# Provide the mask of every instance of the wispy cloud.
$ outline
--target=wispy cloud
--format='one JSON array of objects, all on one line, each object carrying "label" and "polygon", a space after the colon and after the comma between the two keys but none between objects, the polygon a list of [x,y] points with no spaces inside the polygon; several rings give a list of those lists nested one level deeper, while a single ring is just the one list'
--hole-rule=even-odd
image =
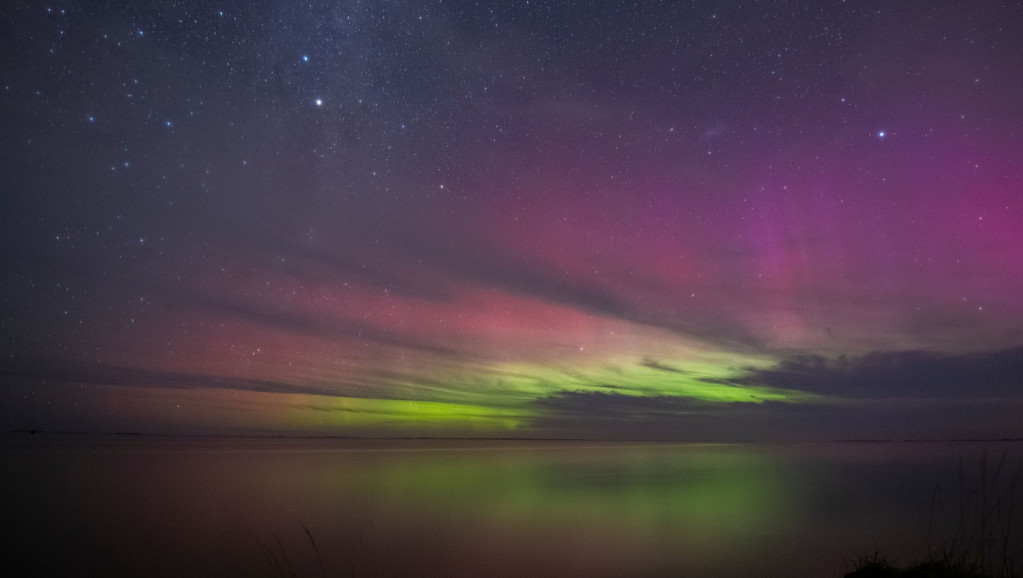
[{"label": "wispy cloud", "polygon": [[40,386],[51,385],[92,385],[138,387],[158,387],[176,389],[230,389],[266,393],[321,395],[339,395],[336,391],[323,387],[305,386],[276,381],[201,374],[121,367],[85,362],[32,359],[34,360],[11,361],[0,364],[0,378],[9,383]]}]

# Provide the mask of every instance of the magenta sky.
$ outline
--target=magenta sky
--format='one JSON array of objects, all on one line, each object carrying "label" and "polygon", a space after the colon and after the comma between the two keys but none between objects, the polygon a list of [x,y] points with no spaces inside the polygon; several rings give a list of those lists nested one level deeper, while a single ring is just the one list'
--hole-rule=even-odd
[{"label": "magenta sky", "polygon": [[84,7],[20,3],[3,9],[0,155],[3,159],[0,401],[0,425],[10,429],[176,432],[722,439],[773,439],[1022,437],[1023,386],[1023,10],[1015,3],[815,3],[806,10],[779,3],[528,3],[487,7],[462,2],[245,3],[168,7],[161,3]]}]

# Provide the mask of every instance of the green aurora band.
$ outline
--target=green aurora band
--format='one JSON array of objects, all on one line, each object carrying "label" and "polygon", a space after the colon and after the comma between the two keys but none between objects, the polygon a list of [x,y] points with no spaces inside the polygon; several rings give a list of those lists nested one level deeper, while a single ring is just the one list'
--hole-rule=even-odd
[{"label": "green aurora band", "polygon": [[643,360],[629,363],[600,363],[590,367],[562,368],[524,364],[506,364],[459,374],[443,381],[445,387],[441,390],[434,385],[442,381],[411,377],[394,389],[406,393],[434,394],[436,398],[375,399],[371,398],[323,396],[311,402],[296,405],[290,421],[296,426],[307,426],[315,422],[326,428],[365,428],[445,430],[450,429],[490,432],[511,431],[529,427],[537,420],[549,416],[552,410],[539,403],[547,398],[567,393],[607,394],[636,398],[664,398],[714,405],[774,402],[796,403],[821,402],[823,397],[801,391],[744,385],[733,382],[744,374],[731,368],[706,364],[688,364],[684,371],[670,365]]}]

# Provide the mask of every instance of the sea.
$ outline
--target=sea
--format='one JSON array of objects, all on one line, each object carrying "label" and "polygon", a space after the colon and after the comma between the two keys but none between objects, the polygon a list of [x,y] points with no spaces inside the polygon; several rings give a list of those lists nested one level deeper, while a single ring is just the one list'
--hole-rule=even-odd
[{"label": "sea", "polygon": [[509,577],[641,577],[804,578],[841,577],[869,556],[883,556],[898,564],[908,564],[953,546],[969,550],[989,563],[1014,555],[1017,569],[1023,562],[1023,441],[775,443],[734,444],[639,442],[72,435],[14,433],[0,436],[0,513],[5,535],[0,574],[7,576],[78,576]]}]

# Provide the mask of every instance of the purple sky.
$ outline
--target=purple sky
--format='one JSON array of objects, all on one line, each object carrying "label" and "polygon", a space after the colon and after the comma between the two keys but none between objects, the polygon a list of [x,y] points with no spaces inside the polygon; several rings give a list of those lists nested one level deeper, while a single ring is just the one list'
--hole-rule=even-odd
[{"label": "purple sky", "polygon": [[0,156],[2,160],[0,428],[46,430],[713,439],[785,439],[1023,437],[1023,207],[1023,10],[1018,3],[842,2],[694,2],[413,2],[101,3],[86,6],[19,2],[0,10]]}]

